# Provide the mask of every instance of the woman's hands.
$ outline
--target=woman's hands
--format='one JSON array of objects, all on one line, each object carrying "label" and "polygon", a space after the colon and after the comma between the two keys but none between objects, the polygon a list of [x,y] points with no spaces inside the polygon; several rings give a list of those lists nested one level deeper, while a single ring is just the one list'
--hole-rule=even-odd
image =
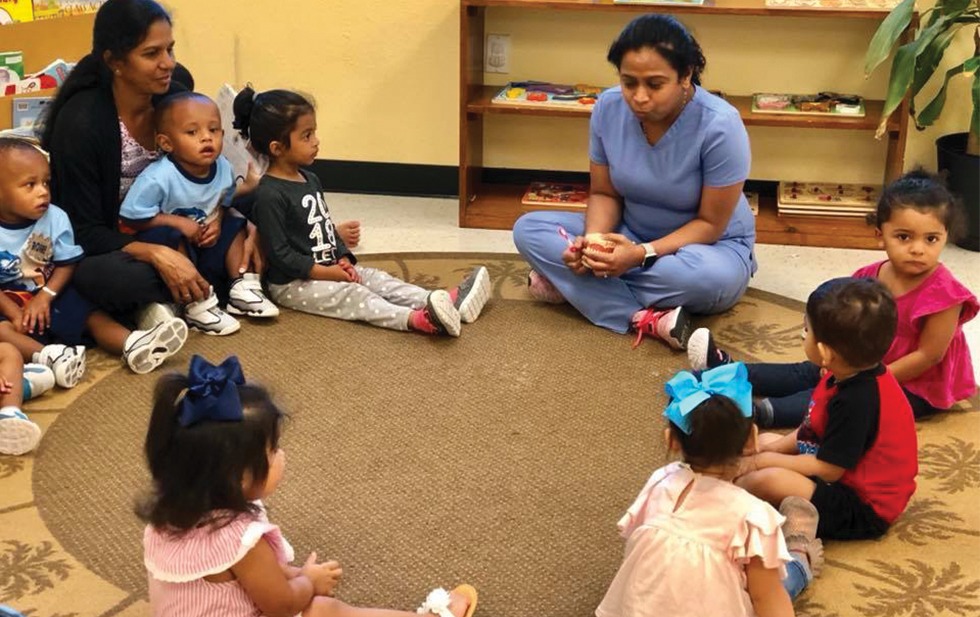
[{"label": "woman's hands", "polygon": [[175,301],[180,304],[186,304],[190,302],[202,300],[210,295],[210,285],[200,274],[189,259],[177,251],[161,245],[153,245],[150,262],[157,271],[169,289]]},{"label": "woman's hands", "polygon": [[38,291],[22,310],[22,320],[18,329],[20,332],[30,334],[34,333],[43,334],[50,325],[50,308],[53,297],[42,289]]},{"label": "woman's hands", "polygon": [[621,234],[615,233],[604,233],[603,238],[614,245],[612,253],[606,253],[588,248],[583,238],[576,238],[583,241],[583,245],[581,261],[583,267],[591,269],[594,276],[601,278],[619,277],[627,271],[642,264],[644,253],[643,248]]},{"label": "woman's hands", "polygon": [[585,242],[584,237],[579,236],[569,242],[571,243],[562,254],[562,259],[566,266],[577,275],[582,275],[589,271],[583,262],[582,257],[585,246]]}]

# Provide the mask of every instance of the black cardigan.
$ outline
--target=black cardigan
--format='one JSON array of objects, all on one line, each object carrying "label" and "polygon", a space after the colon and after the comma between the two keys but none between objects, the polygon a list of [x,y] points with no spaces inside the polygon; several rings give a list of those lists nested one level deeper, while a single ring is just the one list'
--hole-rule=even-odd
[{"label": "black cardigan", "polygon": [[[73,225],[76,241],[83,249],[86,255],[96,255],[118,250],[133,241],[134,237],[118,231],[118,219],[120,206],[121,140],[118,114],[110,87],[106,85],[80,91],[66,101],[55,120],[50,141],[52,202],[66,211]],[[180,82],[172,81],[169,93],[187,89]]]}]

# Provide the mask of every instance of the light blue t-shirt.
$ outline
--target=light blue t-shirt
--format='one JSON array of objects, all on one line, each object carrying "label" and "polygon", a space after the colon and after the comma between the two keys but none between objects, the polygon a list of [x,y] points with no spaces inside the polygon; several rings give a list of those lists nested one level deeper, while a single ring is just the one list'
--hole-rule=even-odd
[{"label": "light blue t-shirt", "polygon": [[[751,159],[748,136],[737,110],[727,102],[699,87],[673,124],[654,146],[647,142],[639,121],[623,98],[620,86],[603,91],[594,107],[590,124],[590,160],[596,164],[608,166],[613,186],[624,199],[623,223],[639,238],[656,239],[667,235],[695,218],[700,207],[702,187],[727,187],[747,180]],[[754,218],[743,193],[737,204],[723,238],[753,237],[755,232]]]},{"label": "light blue t-shirt", "polygon": [[135,180],[120,208],[120,217],[127,220],[138,221],[148,220],[161,213],[183,216],[202,222],[209,218],[217,207],[230,205],[234,192],[235,185],[232,167],[224,156],[218,156],[207,178],[198,178],[188,174],[168,156],[149,164]]},{"label": "light blue t-shirt", "polygon": [[33,292],[46,284],[56,266],[66,265],[79,261],[83,256],[83,249],[75,243],[71,223],[66,213],[55,205],[50,205],[42,217],[24,224],[12,225],[0,222],[0,287],[4,290]]}]

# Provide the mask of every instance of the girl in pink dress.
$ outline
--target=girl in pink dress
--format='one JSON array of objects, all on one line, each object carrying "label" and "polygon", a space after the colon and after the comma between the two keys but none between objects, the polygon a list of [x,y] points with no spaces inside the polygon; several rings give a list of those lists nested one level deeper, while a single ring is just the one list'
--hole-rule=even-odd
[{"label": "girl in pink dress", "polygon": [[808,501],[793,497],[782,502],[780,511],[733,484],[741,453],[755,450],[757,431],[751,419],[751,390],[743,363],[732,363],[702,373],[700,381],[692,373],[681,371],[665,385],[671,401],[663,415],[670,421],[664,434],[670,451],[680,454],[683,460],[656,470],[617,526],[627,543],[624,560],[595,614],[599,617],[650,617],[666,615],[673,617],[719,615],[730,617],[784,617],[794,615],[791,599],[805,588],[822,561],[822,544],[816,539],[817,513]]},{"label": "girl in pink dress", "polygon": [[887,186],[879,202],[875,215],[876,233],[889,259],[859,269],[853,276],[877,278],[894,295],[898,311],[898,325],[895,338],[883,360],[902,385],[917,418],[950,408],[955,402],[971,397],[977,389],[970,354],[962,328],[963,324],[974,318],[980,308],[976,296],[956,279],[940,261],[941,253],[951,234],[957,230],[958,211],[953,196],[934,176],[922,171],[912,171]]},{"label": "girl in pink dress", "polygon": [[[894,341],[882,360],[901,385],[917,419],[947,410],[956,402],[971,397],[977,390],[970,354],[962,326],[976,316],[980,307],[976,296],[956,279],[940,261],[941,253],[948,240],[962,228],[962,214],[953,196],[935,176],[916,169],[885,187],[873,217],[877,236],[889,258],[858,269],[852,276],[860,278],[877,278],[894,296],[898,312],[898,323]],[[812,393],[821,376],[819,367],[808,361],[793,364],[793,379],[771,364],[749,364],[749,377],[759,398],[755,402],[755,421],[762,427],[798,427],[806,414]],[[709,330],[701,327],[689,339],[688,354],[692,369],[711,368],[731,361],[730,355],[717,347]]]},{"label": "girl in pink dress", "polygon": [[[162,377],[157,384],[145,451],[153,481],[153,491],[140,508],[141,518],[148,523],[144,533],[144,562],[149,574],[149,596],[153,616],[203,617],[208,616],[237,617],[284,616],[407,617],[416,613],[352,607],[333,597],[343,571],[337,561],[318,562],[313,552],[300,567],[291,565],[293,550],[276,525],[269,523],[262,500],[274,491],[282,477],[286,459],[278,443],[283,415],[262,387],[245,381],[237,357],[232,356],[216,367],[195,354],[187,376],[173,374]],[[475,609],[477,596],[471,585],[460,585],[450,593],[442,589],[433,590],[417,612],[437,614],[441,617],[469,617]]]}]

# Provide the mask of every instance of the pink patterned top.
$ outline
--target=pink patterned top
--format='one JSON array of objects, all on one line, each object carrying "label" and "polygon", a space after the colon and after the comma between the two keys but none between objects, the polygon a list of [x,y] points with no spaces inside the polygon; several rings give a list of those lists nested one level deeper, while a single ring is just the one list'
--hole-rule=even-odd
[{"label": "pink patterned top", "polygon": [[[747,588],[745,566],[753,557],[759,557],[766,568],[778,569],[785,578],[785,564],[791,561],[781,529],[784,518],[772,506],[730,482],[696,473],[685,463],[672,463],[655,471],[617,526],[626,541],[624,560],[595,614],[599,617],[700,617],[705,616],[752,617],[756,615]],[[687,486],[691,487],[683,501],[679,501]]]},{"label": "pink patterned top", "polygon": [[[889,364],[916,350],[925,321],[929,316],[943,311],[955,305],[962,305],[959,319],[954,336],[942,361],[916,377],[901,384],[905,389],[922,398],[938,409],[948,409],[956,402],[970,397],[976,392],[976,384],[969,349],[961,326],[975,317],[980,306],[974,294],[957,280],[944,265],[939,264],[935,271],[914,289],[896,298],[898,314],[898,324],[895,338],[884,358],[884,363]],[[854,277],[878,278],[881,267],[887,260],[863,267],[854,273]]]},{"label": "pink patterned top", "polygon": [[264,508],[258,517],[242,515],[229,524],[216,530],[206,526],[194,529],[180,535],[172,535],[148,525],[144,531],[144,563],[148,573],[150,603],[153,616],[209,617],[217,615],[224,617],[260,617],[261,613],[236,580],[214,583],[206,581],[204,577],[225,572],[240,560],[263,538],[271,545],[280,563],[285,564],[293,560],[293,550],[276,525],[269,523]]},{"label": "pink patterned top", "polygon": [[149,164],[157,160],[160,156],[159,151],[151,151],[146,149],[132,137],[121,118],[119,122],[121,139],[120,186],[120,203],[125,197],[136,178]]}]

